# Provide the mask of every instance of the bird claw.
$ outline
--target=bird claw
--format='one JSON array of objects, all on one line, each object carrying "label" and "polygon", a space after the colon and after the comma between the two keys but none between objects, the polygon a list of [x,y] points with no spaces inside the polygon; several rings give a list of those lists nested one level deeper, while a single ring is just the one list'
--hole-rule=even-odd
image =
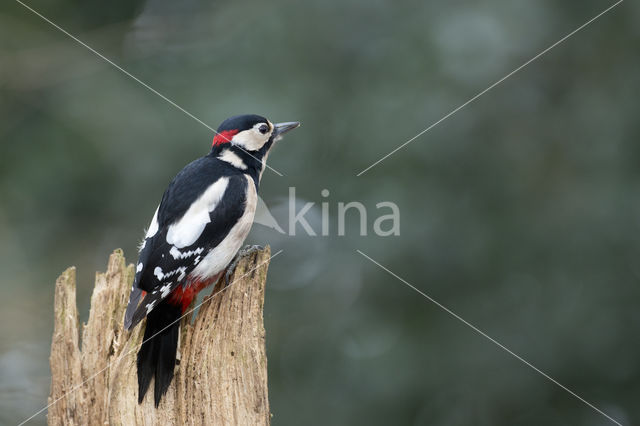
[{"label": "bird claw", "polygon": [[238,252],[237,257],[238,255],[241,257],[246,257],[254,253],[259,251],[264,250],[264,247],[257,245],[248,245],[243,248]]},{"label": "bird claw", "polygon": [[231,276],[233,275],[238,264],[240,260],[256,252],[260,251],[264,249],[262,246],[256,245],[248,245],[241,249],[240,249],[227,268],[224,275],[224,279],[225,287],[229,285]]}]

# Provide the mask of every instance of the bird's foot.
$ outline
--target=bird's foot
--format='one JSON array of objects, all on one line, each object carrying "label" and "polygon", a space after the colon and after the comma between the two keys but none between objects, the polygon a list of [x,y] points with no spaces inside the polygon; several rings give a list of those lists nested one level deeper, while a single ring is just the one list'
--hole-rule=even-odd
[{"label": "bird's foot", "polygon": [[227,268],[224,275],[224,279],[225,287],[230,284],[230,279],[234,272],[240,260],[256,252],[260,251],[264,249],[262,246],[256,245],[248,245],[241,249],[237,253]]}]

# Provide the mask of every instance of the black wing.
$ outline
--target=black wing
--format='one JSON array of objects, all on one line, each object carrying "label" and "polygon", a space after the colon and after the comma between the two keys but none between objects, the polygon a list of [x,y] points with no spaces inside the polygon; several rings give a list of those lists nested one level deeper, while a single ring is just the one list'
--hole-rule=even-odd
[{"label": "black wing", "polygon": [[[130,329],[140,321],[179,285],[183,283],[185,279],[207,253],[221,242],[244,213],[247,189],[249,182],[245,176],[240,174],[228,174],[228,170],[222,162],[208,157],[204,157],[190,164],[179,173],[166,190],[155,217],[158,229],[150,229],[142,245],[130,298],[125,315],[125,328]],[[205,211],[207,203],[195,203],[202,200],[207,191],[215,192],[224,185],[224,190],[212,211]],[[147,294],[139,304],[143,291]],[[189,218],[199,219],[190,223]],[[151,228],[156,227],[152,220]],[[180,230],[186,231],[180,235]]]}]

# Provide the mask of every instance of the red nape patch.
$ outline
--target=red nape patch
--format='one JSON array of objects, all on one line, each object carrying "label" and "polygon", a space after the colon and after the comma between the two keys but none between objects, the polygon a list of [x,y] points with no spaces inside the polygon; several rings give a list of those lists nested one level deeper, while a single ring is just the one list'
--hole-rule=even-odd
[{"label": "red nape patch", "polygon": [[227,131],[220,132],[216,134],[213,140],[212,146],[220,145],[225,143],[229,143],[233,137],[234,136],[238,133],[238,130],[225,130]]},{"label": "red nape patch", "polygon": [[184,282],[184,285],[178,285],[170,294],[167,299],[169,303],[175,306],[180,306],[183,314],[185,312],[193,300],[201,290],[218,281],[220,274],[218,274],[211,278],[203,281],[194,281],[188,280]]}]

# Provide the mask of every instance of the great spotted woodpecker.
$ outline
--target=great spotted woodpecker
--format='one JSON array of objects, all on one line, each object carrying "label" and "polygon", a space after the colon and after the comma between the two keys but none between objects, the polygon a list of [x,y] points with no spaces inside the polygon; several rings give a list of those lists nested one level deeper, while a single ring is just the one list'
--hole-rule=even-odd
[{"label": "great spotted woodpecker", "polygon": [[216,282],[229,267],[244,241],[252,225],[257,201],[257,191],[270,149],[283,134],[299,126],[298,122],[273,124],[265,118],[257,115],[240,115],[225,120],[218,129],[209,154],[190,163],[179,172],[166,189],[141,245],[134,281],[125,315],[124,327],[129,330],[147,316],[143,342],[137,356],[138,383],[139,389],[138,399],[141,403],[153,377],[155,377],[154,398],[156,408],[173,379],[178,341],[179,320],[199,291]]}]

